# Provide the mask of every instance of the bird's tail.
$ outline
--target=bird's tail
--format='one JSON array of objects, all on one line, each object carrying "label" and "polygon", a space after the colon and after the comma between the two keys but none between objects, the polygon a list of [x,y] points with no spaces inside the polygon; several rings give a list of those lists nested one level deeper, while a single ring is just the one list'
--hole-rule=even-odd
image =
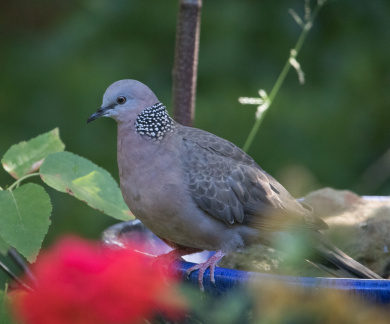
[{"label": "bird's tail", "polygon": [[315,238],[318,243],[314,248],[314,255],[308,261],[325,271],[337,277],[346,278],[375,279],[383,279],[383,278],[350,257],[335,246],[325,237],[319,233],[315,234],[319,236]]}]

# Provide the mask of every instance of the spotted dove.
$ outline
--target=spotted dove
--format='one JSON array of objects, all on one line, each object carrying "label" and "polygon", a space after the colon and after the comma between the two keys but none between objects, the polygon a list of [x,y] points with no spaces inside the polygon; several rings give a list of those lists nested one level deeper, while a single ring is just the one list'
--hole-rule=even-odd
[{"label": "spotted dove", "polygon": [[173,248],[169,255],[175,258],[204,250],[217,251],[208,261],[190,268],[188,273],[199,269],[199,283],[202,288],[205,269],[210,268],[211,280],[214,284],[214,270],[217,263],[224,255],[238,248],[242,248],[252,244],[263,244],[274,248],[276,237],[304,235],[310,238],[311,253],[304,258],[336,276],[361,278],[382,279],[378,275],[352,259],[329,242],[318,230],[328,229],[326,223],[315,215],[309,206],[297,202],[282,185],[266,172],[247,154],[230,142],[203,130],[183,126],[174,121],[168,114],[165,107],[147,86],[135,80],[122,80],[111,84],[104,94],[102,106],[87,120],[90,122],[102,116],[114,118],[118,126],[117,153],[121,190],[125,201],[133,213],[153,232]]}]

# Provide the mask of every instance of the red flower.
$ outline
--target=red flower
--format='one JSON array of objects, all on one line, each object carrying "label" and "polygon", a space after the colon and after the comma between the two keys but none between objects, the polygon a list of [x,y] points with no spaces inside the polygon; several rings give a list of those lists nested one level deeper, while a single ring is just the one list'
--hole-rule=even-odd
[{"label": "red flower", "polygon": [[175,279],[171,276],[163,277],[159,269],[151,266],[151,262],[144,255],[129,249],[114,250],[76,238],[66,238],[51,249],[40,256],[32,269],[38,281],[38,285],[33,292],[29,291],[18,295],[13,304],[14,314],[29,324],[108,324],[137,323],[144,318],[151,319],[159,310],[170,318],[183,314],[185,306],[183,300],[177,293],[175,289]]}]

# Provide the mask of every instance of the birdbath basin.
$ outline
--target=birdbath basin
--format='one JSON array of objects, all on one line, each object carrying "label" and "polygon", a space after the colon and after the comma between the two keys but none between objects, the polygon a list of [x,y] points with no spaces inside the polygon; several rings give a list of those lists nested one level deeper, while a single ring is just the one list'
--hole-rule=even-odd
[{"label": "birdbath basin", "polygon": [[[301,287],[305,289],[330,289],[342,291],[346,291],[354,295],[358,295],[366,300],[379,304],[386,304],[390,303],[390,280],[351,279],[318,277],[301,277],[269,274],[265,273],[250,272],[217,267],[215,273],[216,287],[210,281],[210,275],[209,268],[206,272],[204,278],[204,286],[206,292],[214,295],[220,295],[225,293],[232,289],[244,286],[253,281],[266,282],[272,280],[283,285],[290,286]],[[125,247],[127,240],[142,240],[143,244],[143,252],[154,255],[160,255],[173,250],[150,231],[138,220],[119,223],[108,228],[104,232],[102,238],[105,244],[112,246]],[[175,264],[174,269],[184,280],[188,281],[195,286],[198,286],[198,272],[194,270],[188,278],[185,271],[196,263],[203,262],[207,260],[212,252],[205,252],[183,257],[186,261]]]}]

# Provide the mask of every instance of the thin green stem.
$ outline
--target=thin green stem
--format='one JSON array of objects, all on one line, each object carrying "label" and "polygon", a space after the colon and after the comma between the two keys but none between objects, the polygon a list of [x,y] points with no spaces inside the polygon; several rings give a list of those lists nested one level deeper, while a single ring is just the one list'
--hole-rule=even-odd
[{"label": "thin green stem", "polygon": [[12,190],[16,187],[19,186],[20,182],[21,182],[27,179],[28,178],[36,176],[38,176],[41,174],[39,173],[31,173],[33,174],[29,174],[22,177],[13,183],[8,189],[8,190]]},{"label": "thin green stem", "polygon": [[266,108],[262,113],[256,120],[249,134],[243,147],[243,151],[247,152],[251,146],[257,133],[264,118],[269,108],[273,102],[285,79],[288,73],[291,68],[291,60],[297,57],[304,42],[308,33],[311,28],[318,13],[325,1],[319,1],[308,21],[304,25],[301,33],[296,43],[294,48],[290,51],[290,55],[283,68],[268,97],[268,104]]},{"label": "thin green stem", "polygon": [[255,123],[252,128],[249,134],[243,147],[243,151],[246,152],[248,151],[258,131],[262,121],[264,118],[266,111],[266,110],[261,114],[260,118],[256,119]]}]

